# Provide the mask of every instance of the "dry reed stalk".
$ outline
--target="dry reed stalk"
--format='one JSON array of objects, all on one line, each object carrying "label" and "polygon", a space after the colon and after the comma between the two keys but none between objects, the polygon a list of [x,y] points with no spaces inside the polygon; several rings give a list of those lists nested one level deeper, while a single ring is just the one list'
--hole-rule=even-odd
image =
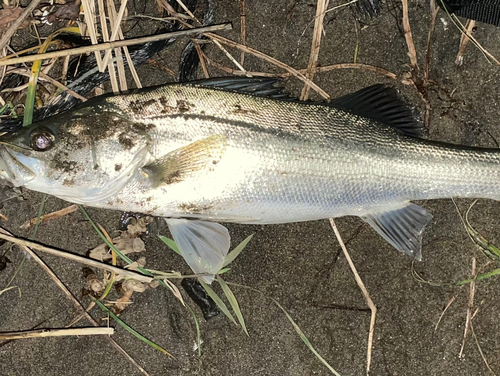
[{"label": "dry reed stalk", "polygon": [[29,220],[19,227],[25,229],[26,229],[36,224],[37,222],[40,223],[46,222],[51,220],[59,218],[65,215],[69,214],[78,210],[78,205],[74,204],[67,207],[57,211],[40,216],[42,217],[33,218]]},{"label": "dry reed stalk", "polygon": [[348,252],[338,229],[333,219],[334,218],[330,218],[330,223],[345,256],[354,275],[356,281],[366,300],[367,304],[371,311],[370,329],[369,330],[367,350],[367,365],[366,374],[368,375],[370,371],[371,361],[372,356],[373,338],[377,309],[369,295],[369,294],[354,265],[354,264]]},{"label": "dry reed stalk", "polygon": [[18,57],[13,57],[6,60],[0,60],[0,66],[29,62],[57,57],[74,55],[98,51],[120,47],[173,38],[188,36],[216,31],[231,30],[232,27],[230,23],[209,26],[161,34],[150,36],[117,41],[110,42],[74,48],[49,52],[42,54],[33,55]]},{"label": "dry reed stalk", "polygon": [[[323,29],[323,23],[326,12],[329,2],[329,0],[318,0],[317,3],[316,14],[315,18],[313,36],[310,55],[306,76],[311,82],[314,76],[314,71],[317,65],[318,58],[320,49],[321,40]],[[300,100],[307,100],[309,96],[310,86],[305,84],[301,93]]]},{"label": "dry reed stalk", "polygon": [[413,70],[418,70],[418,65],[416,51],[413,40],[412,35],[408,14],[408,0],[401,0],[403,7],[403,24],[404,34],[408,48],[408,55],[410,59],[410,68]]},{"label": "dry reed stalk", "polygon": [[17,339],[36,338],[52,337],[71,336],[98,335],[110,335],[114,334],[114,328],[110,327],[94,327],[92,328],[82,328],[60,329],[41,329],[17,332],[0,332],[0,340],[10,340]]},{"label": "dry reed stalk", "polygon": [[463,65],[463,61],[465,50],[469,41],[470,41],[469,35],[472,35],[473,28],[475,27],[476,21],[468,19],[465,25],[465,28],[466,32],[461,34],[461,36],[459,50],[456,57],[455,64],[459,66]]},{"label": "dry reed stalk", "polygon": [[116,267],[91,259],[82,256],[59,250],[33,242],[0,233],[0,238],[21,246],[32,248],[56,256],[65,258],[77,262],[93,267],[113,272],[144,282],[148,283],[153,281],[153,278],[141,274],[133,271]]}]

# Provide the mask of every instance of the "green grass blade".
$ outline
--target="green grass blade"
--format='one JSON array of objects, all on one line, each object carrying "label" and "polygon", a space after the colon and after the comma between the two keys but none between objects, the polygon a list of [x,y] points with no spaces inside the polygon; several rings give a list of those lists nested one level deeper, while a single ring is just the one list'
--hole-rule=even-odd
[{"label": "green grass blade", "polygon": [[245,239],[236,247],[230,252],[227,255],[222,266],[226,266],[236,259],[241,252],[246,246],[250,241],[253,238],[254,234],[252,234]]},{"label": "green grass blade", "polygon": [[291,323],[297,333],[308,348],[331,372],[337,376],[341,375],[331,367],[329,363],[317,352],[303,332],[301,330],[299,326],[297,325],[289,314],[279,303],[275,302],[282,311],[283,311],[287,318]]},{"label": "green grass blade", "polygon": [[174,240],[171,239],[161,235],[159,235],[159,238],[170,248],[175,252],[180,255],[182,256],[180,251]]},{"label": "green grass blade", "polygon": [[224,268],[222,269],[216,274],[221,275],[231,270],[231,268]]},{"label": "green grass blade", "polygon": [[213,290],[212,288],[201,279],[198,279],[200,283],[203,287],[207,293],[214,301],[220,310],[236,325],[238,325],[236,321],[228,309],[226,305],[220,298]]},{"label": "green grass blade", "polygon": [[41,220],[45,204],[47,198],[47,194],[45,192],[42,197],[42,201],[39,209],[36,223],[32,234],[30,238],[33,241],[36,236]]},{"label": "green grass blade", "polygon": [[278,308],[280,308],[287,318],[291,323],[297,333],[305,344],[309,349],[317,358],[319,360],[336,376],[340,376],[340,374],[336,371],[331,366],[315,349],[300,328],[294,321],[288,313],[281,305],[278,301],[266,295],[262,292],[254,288],[247,286],[235,283],[227,283],[234,286],[242,287],[259,293],[266,298],[270,299]]},{"label": "green grass blade", "polygon": [[228,285],[227,284],[220,276],[217,276],[217,280],[219,283],[236,316],[242,328],[246,334],[248,336],[249,336],[242,313],[241,312],[238,302],[235,296]]},{"label": "green grass blade", "polygon": [[201,334],[198,320],[194,311],[189,305],[186,305],[187,309],[188,308],[192,315],[195,323],[197,336],[198,355],[199,356],[201,356],[201,343],[202,345],[201,338]]},{"label": "green grass blade", "polygon": [[119,318],[100,301],[92,297],[91,297],[94,302],[105,312],[109,314],[119,325],[142,341],[156,349],[175,359],[171,354],[161,347],[143,336],[139,333],[129,326]]}]

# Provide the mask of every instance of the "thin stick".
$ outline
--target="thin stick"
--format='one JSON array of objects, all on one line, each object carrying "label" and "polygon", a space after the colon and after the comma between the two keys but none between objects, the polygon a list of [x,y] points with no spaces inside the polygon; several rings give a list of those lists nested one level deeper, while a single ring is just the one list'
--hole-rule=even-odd
[{"label": "thin stick", "polygon": [[465,50],[467,45],[470,40],[469,35],[472,35],[472,31],[475,26],[476,21],[468,19],[465,25],[466,33],[462,33],[461,36],[459,49],[455,62],[456,65],[461,66],[463,63],[464,56]]},{"label": "thin stick", "polygon": [[437,7],[434,12],[433,12],[429,29],[428,34],[427,42],[426,61],[424,75],[424,79],[427,80],[429,79],[430,66],[431,44],[431,39],[435,26],[435,22],[440,9],[441,8]]},{"label": "thin stick", "polygon": [[210,78],[209,74],[206,64],[203,52],[201,49],[200,45],[197,43],[193,43],[199,57],[200,63],[206,79]]},{"label": "thin stick", "polygon": [[466,323],[465,324],[463,339],[461,347],[459,354],[459,358],[462,357],[465,344],[469,329],[471,324],[472,310],[474,305],[475,285],[475,277],[477,276],[476,271],[476,259],[474,256],[472,259],[472,277],[473,279],[470,284],[469,289],[470,289],[469,298],[467,309]]},{"label": "thin stick", "polygon": [[[382,68],[370,65],[357,63],[340,63],[342,64],[337,64],[315,68],[314,71],[316,73],[324,72],[332,70],[341,69],[357,69],[368,70],[379,74],[395,80],[397,79],[397,75]],[[235,75],[244,75],[244,72],[226,67],[215,61],[211,59],[202,51],[203,56],[208,62],[211,65],[225,72]],[[279,74],[271,73],[250,71],[246,71],[253,76],[268,77],[289,77],[294,75],[290,73],[277,73]],[[301,73],[306,73],[308,69],[299,69],[298,72]]]},{"label": "thin stick", "polygon": [[374,329],[375,321],[376,317],[377,309],[369,295],[367,290],[359,275],[349,254],[344,243],[342,238],[334,221],[333,218],[330,218],[330,223],[345,256],[354,275],[356,281],[364,296],[366,300],[367,304],[371,311],[371,317],[369,333],[368,337],[367,358],[367,367],[366,374],[368,375],[370,371],[372,353],[372,349]]},{"label": "thin stick", "polygon": [[[167,33],[144,37],[118,41],[109,42],[105,43],[68,49],[49,52],[42,54],[40,54],[18,57],[0,61],[0,66],[15,64],[56,57],[67,56],[116,48],[149,42],[181,37],[214,31],[231,30],[232,27],[230,23],[224,23],[226,24],[215,25]],[[213,36],[217,34],[212,34]]]},{"label": "thin stick", "polygon": [[20,16],[13,22],[9,28],[5,31],[0,39],[0,50],[2,50],[9,42],[11,38],[19,28],[32,11],[38,6],[41,0],[32,0],[32,2],[28,5]]},{"label": "thin stick", "polygon": [[205,33],[206,36],[213,40],[217,40],[222,43],[246,52],[251,54],[257,57],[267,61],[285,70],[302,81],[307,84],[320,95],[328,101],[331,97],[322,89],[313,82],[306,77],[295,69],[288,65],[272,57],[250,47],[244,46],[238,43],[228,39],[212,33]]},{"label": "thin stick", "polygon": [[[323,29],[323,22],[326,12],[325,12],[328,7],[329,0],[318,0],[317,3],[316,14],[311,49],[309,61],[306,76],[308,79],[312,80],[314,76],[314,69],[317,64],[320,48],[321,40]],[[305,84],[301,93],[300,100],[307,100],[309,96],[310,86]]]},{"label": "thin stick", "polygon": [[444,316],[445,313],[454,301],[456,298],[456,296],[453,296],[447,304],[443,311],[442,312],[435,326],[435,330],[436,332],[441,321]]},{"label": "thin stick", "polygon": [[[245,0],[240,0],[240,17],[241,29],[240,40],[242,45],[246,45],[246,11]],[[240,63],[242,66],[244,65],[245,53],[246,52],[242,51],[241,50]]]},{"label": "thin stick", "polygon": [[[68,298],[73,304],[78,312],[81,312],[94,327],[100,327],[99,323],[89,314],[81,304],[62,282],[48,266],[32,249],[28,247],[23,245],[19,245],[23,251],[27,252],[46,272],[49,276],[56,284],[60,289]],[[115,340],[108,336],[106,337],[113,347],[135,366],[140,372],[146,376],[150,375],[126,352]],[[1,228],[0,229],[0,234],[12,235],[9,232]]]},{"label": "thin stick", "polygon": [[401,0],[403,7],[403,24],[404,34],[408,48],[408,55],[410,59],[410,67],[413,71],[418,69],[418,65],[416,52],[413,40],[412,35],[408,14],[408,0]]},{"label": "thin stick", "polygon": [[[122,0],[121,3],[119,11],[117,17],[114,21],[115,22],[110,39],[110,41],[115,41],[117,37],[121,22],[126,8],[127,2],[127,0]],[[111,50],[107,50],[104,57],[103,62],[105,65],[108,62],[111,56]]]},{"label": "thin stick", "polygon": [[496,376],[495,372],[493,371],[488,363],[486,358],[479,343],[478,339],[476,335],[471,321],[470,325],[471,331],[475,340],[478,350],[486,366],[491,373],[495,376]]},{"label": "thin stick", "polygon": [[40,244],[0,233],[0,238],[21,246],[29,247],[47,253],[81,263],[94,267],[130,277],[140,281],[149,283],[149,282],[153,281],[153,278],[128,270],[116,267],[91,259],[53,248],[41,245]]},{"label": "thin stick", "polygon": [[43,329],[33,330],[18,332],[0,332],[0,340],[9,340],[18,339],[33,338],[50,337],[71,336],[94,335],[110,335],[114,334],[114,328],[110,327],[96,327],[92,328],[82,328],[60,329]]},{"label": "thin stick", "polygon": [[[102,35],[104,42],[109,42],[109,36],[108,29],[104,4],[103,0],[98,0],[98,4],[99,14],[101,26]],[[118,93],[119,91],[118,82],[116,76],[115,66],[113,62],[108,61],[106,65],[107,65],[108,70],[110,77],[110,81],[113,93]],[[111,14],[110,19],[111,21]]]},{"label": "thin stick", "polygon": [[[49,213],[50,214],[43,215],[40,217],[39,222],[40,223],[46,222],[63,216],[76,211],[78,210],[78,205],[74,204],[67,207],[57,211]],[[26,229],[36,224],[38,220],[38,218],[34,218],[30,220],[29,220],[22,225],[19,228]]]},{"label": "thin stick", "polygon": [[[91,40],[92,45],[98,45],[98,42],[95,28],[94,17],[95,5],[94,1],[82,0],[82,5],[84,12],[84,18],[87,28],[86,28]],[[101,55],[98,49],[95,53],[97,66],[101,69],[103,68]],[[111,75],[111,70],[110,73]]]}]

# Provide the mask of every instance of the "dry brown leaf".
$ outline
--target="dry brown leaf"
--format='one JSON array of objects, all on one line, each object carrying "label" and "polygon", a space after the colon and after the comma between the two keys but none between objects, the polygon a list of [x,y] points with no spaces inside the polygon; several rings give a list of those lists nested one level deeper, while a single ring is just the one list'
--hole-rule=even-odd
[{"label": "dry brown leaf", "polygon": [[[113,243],[118,250],[124,254],[136,253],[145,251],[145,245],[141,238],[123,238],[121,234],[120,236],[113,239]],[[101,261],[111,259],[111,253],[109,248],[107,244],[102,244],[97,247],[91,250],[88,257]]]},{"label": "dry brown leaf", "polygon": [[[20,17],[24,10],[24,8],[19,7],[13,8],[5,6],[0,11],[0,31],[7,30],[10,24],[14,21]],[[29,26],[31,20],[28,18],[22,23],[20,28],[25,28]]]}]

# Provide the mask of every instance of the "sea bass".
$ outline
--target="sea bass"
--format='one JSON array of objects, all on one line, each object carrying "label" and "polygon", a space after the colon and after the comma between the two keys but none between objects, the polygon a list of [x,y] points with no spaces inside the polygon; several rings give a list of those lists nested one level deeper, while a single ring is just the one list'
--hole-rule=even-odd
[{"label": "sea bass", "polygon": [[226,228],[216,222],[263,224],[307,221],[351,215],[361,217],[398,250],[420,259],[422,231],[432,217],[426,210],[409,201],[453,197],[500,198],[500,151],[452,145],[421,139],[421,128],[410,107],[402,102],[395,90],[379,84],[327,103],[302,102],[290,99],[273,86],[274,80],[254,78],[224,78],[143,89],[131,94],[101,96],[88,101],[78,108],[0,138],[0,175],[15,185],[50,194],[71,202],[102,208],[143,213],[166,218],[171,233],[185,259],[195,272],[207,274],[207,282],[220,269],[230,246],[230,237]]}]

